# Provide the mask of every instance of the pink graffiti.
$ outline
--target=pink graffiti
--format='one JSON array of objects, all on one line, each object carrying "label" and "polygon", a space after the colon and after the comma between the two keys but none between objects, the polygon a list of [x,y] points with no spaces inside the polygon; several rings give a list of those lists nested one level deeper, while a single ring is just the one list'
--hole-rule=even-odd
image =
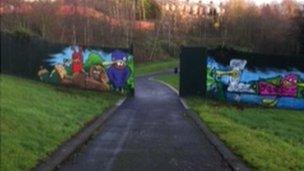
[{"label": "pink graffiti", "polygon": [[297,76],[294,74],[290,74],[282,78],[282,79],[279,86],[276,86],[270,83],[263,81],[258,83],[259,93],[260,95],[267,96],[279,96],[296,97],[297,95]]},{"label": "pink graffiti", "polygon": [[289,74],[291,75],[288,75],[281,80],[280,95],[283,96],[288,96],[295,97],[297,94],[297,76],[293,74]]},{"label": "pink graffiti", "polygon": [[278,88],[272,84],[265,82],[259,82],[258,84],[259,90],[259,94],[262,95],[266,96],[268,95],[275,96],[273,95],[278,95]]}]

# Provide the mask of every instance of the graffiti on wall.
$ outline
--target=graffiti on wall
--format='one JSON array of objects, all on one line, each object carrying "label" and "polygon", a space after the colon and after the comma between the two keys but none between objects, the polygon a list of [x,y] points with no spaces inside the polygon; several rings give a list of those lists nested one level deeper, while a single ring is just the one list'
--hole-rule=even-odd
[{"label": "graffiti on wall", "polygon": [[228,67],[218,62],[212,57],[207,57],[207,95],[223,100],[236,103],[240,103],[260,105],[271,107],[285,108],[300,109],[304,109],[304,73],[295,69],[287,70],[269,68],[264,70],[258,68],[251,70],[246,67],[248,61],[241,59],[231,59]]},{"label": "graffiti on wall", "polygon": [[49,72],[44,66],[40,66],[38,73],[38,75],[42,81],[54,84],[69,86],[73,86],[85,89],[101,91],[111,91],[109,90],[118,91],[124,93],[129,91],[134,90],[134,63],[132,55],[119,50],[116,50],[109,53],[102,51],[104,50],[90,49],[84,49],[79,46],[71,46],[64,49],[61,53],[50,55],[50,57],[45,61],[48,66],[52,68]]}]

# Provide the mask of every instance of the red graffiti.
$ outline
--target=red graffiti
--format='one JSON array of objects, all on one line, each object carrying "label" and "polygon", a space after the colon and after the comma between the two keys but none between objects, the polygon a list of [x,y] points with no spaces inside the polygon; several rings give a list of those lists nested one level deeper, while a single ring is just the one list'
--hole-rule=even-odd
[{"label": "red graffiti", "polygon": [[72,72],[74,73],[78,73],[82,72],[83,68],[83,62],[82,49],[80,48],[78,52],[74,49],[74,51],[72,55]]}]

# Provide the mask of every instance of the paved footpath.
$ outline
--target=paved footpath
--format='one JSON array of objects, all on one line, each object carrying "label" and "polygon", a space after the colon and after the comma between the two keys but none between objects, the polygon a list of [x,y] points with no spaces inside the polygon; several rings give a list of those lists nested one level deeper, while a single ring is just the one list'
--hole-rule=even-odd
[{"label": "paved footpath", "polygon": [[183,115],[186,110],[179,101],[179,97],[169,88],[157,82],[148,80],[148,77],[137,78],[135,96],[125,101],[109,119],[98,134],[72,159],[62,165],[59,170],[75,171],[80,170],[88,171],[93,170],[134,170],[153,171],[164,170],[168,171],[185,170],[193,171],[198,170],[230,170],[227,163],[223,160],[219,153],[209,142],[201,131],[193,125],[194,124]]}]

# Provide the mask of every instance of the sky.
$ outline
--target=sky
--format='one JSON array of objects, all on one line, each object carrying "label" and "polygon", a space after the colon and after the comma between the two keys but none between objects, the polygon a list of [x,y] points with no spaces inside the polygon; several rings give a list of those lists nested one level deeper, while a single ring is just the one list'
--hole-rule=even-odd
[{"label": "sky", "polygon": [[[282,0],[248,0],[254,2],[255,4],[260,5],[267,3],[276,2],[282,2]],[[217,4],[221,3],[219,2],[225,2],[229,0],[212,0],[216,5]],[[211,0],[201,0],[203,3],[209,3]],[[200,0],[188,0],[191,2],[199,2]],[[296,0],[297,2],[304,3],[304,0]],[[187,1],[185,0],[180,0],[183,1]]]},{"label": "sky", "polygon": [[[283,0],[248,0],[251,1],[257,4],[257,5],[261,5],[267,3],[276,2],[280,2]],[[204,3],[209,3],[211,0],[188,0],[191,2],[197,2],[202,1]],[[224,2],[229,0],[212,0],[216,5],[217,4],[219,4],[220,2]],[[301,3],[304,4],[304,0],[296,0],[296,1]],[[24,0],[27,1],[38,1],[36,0]],[[182,1],[187,1],[185,0],[179,0]]]},{"label": "sky", "polygon": [[[274,2],[279,3],[283,1],[281,0],[246,0],[249,1],[256,3],[254,4],[261,5]],[[196,3],[200,1],[206,4],[209,4],[210,1],[212,1],[215,3],[213,4],[219,5],[221,1],[222,2],[226,2],[230,0],[189,0],[189,2],[191,2]],[[302,4],[304,4],[304,0],[294,0]],[[37,0],[23,0],[26,1],[33,2],[35,1],[39,1]],[[181,1],[188,1],[186,0],[178,0]],[[55,1],[57,0],[53,0],[51,1]]]}]

